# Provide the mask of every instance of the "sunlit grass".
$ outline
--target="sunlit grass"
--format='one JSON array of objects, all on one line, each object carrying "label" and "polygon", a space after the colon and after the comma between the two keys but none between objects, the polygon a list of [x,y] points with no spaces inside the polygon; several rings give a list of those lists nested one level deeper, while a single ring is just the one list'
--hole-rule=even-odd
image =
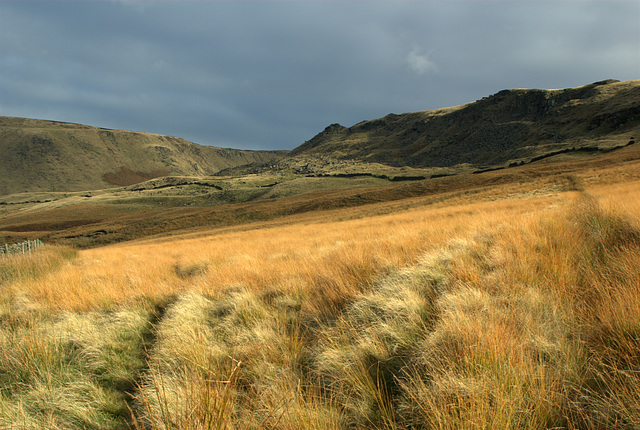
[{"label": "sunlit grass", "polygon": [[54,308],[75,309],[92,309],[121,304],[139,297],[158,298],[187,291],[194,291],[209,294],[221,289],[241,285],[258,292],[273,289],[288,291],[306,290],[323,303],[334,305],[365,289],[374,277],[414,263],[426,252],[444,245],[453,238],[468,236],[490,225],[508,222],[509,217],[533,212],[552,203],[544,199],[530,201],[510,200],[471,204],[448,208],[421,207],[400,213],[334,222],[325,220],[190,238],[122,245],[81,251],[76,259],[48,276],[20,281],[19,289],[34,300]]},{"label": "sunlit grass", "polygon": [[1,284],[0,425],[30,428],[244,428],[392,429],[529,428],[637,428],[640,423],[640,211],[637,181],[540,197],[505,198],[446,206],[416,204],[402,211],[337,220],[325,213],[294,222],[139,242],[76,252],[46,247],[29,257],[1,262],[5,274]]}]

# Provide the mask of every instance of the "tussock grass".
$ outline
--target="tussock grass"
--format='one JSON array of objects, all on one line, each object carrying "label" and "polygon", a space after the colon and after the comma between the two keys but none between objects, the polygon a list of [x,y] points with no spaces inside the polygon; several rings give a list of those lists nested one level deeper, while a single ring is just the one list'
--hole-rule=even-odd
[{"label": "tussock grass", "polygon": [[82,428],[122,428],[123,420],[127,415],[126,402],[126,391],[131,388],[143,363],[141,353],[143,349],[141,337],[148,323],[148,314],[143,310],[122,310],[113,315],[89,315],[67,314],[56,316],[27,309],[24,314],[4,319],[0,326],[0,425],[10,428],[36,428],[59,429]]},{"label": "tussock grass", "polygon": [[408,377],[403,383],[405,390],[400,407],[404,416],[413,427],[428,428],[476,428],[480,424],[492,428],[544,428],[564,425],[561,411],[564,395],[564,387],[580,379],[580,352],[568,337],[568,330],[557,317],[558,311],[548,298],[533,290],[516,297],[504,297],[473,288],[462,288],[446,294],[439,300],[442,316],[432,333],[423,340],[418,349],[415,360],[406,370]]},{"label": "tussock grass", "polygon": [[601,206],[590,196],[582,202],[582,210],[575,218],[576,226],[584,241],[584,247],[576,256],[579,272],[577,281],[578,291],[574,298],[575,308],[579,310],[579,321],[584,328],[581,333],[590,361],[589,384],[579,390],[579,405],[585,401],[592,404],[586,411],[578,407],[574,413],[585,422],[585,427],[592,428],[614,427],[632,429],[640,425],[640,412],[638,398],[640,391],[640,283],[640,220],[636,214],[623,213],[612,205],[607,209]]},{"label": "tussock grass", "polygon": [[208,298],[198,294],[187,294],[181,297],[168,309],[164,319],[158,326],[156,347],[151,354],[149,371],[145,377],[138,396],[136,420],[141,428],[145,425],[155,428],[276,428],[280,425],[304,428],[311,422],[314,428],[334,428],[340,414],[328,406],[313,387],[308,386],[303,370],[308,348],[299,327],[300,302],[296,297],[279,294],[258,295],[246,289],[234,289],[215,297]]},{"label": "tussock grass", "polygon": [[418,266],[410,270],[406,269],[384,279],[370,291],[357,297],[335,324],[322,330],[320,337],[321,345],[315,356],[314,369],[322,383],[344,408],[346,423],[353,426],[391,428],[395,427],[394,397],[399,393],[398,377],[415,348],[416,343],[433,323],[436,317],[435,300],[439,284],[429,267]]},{"label": "tussock grass", "polygon": [[640,206],[637,202],[637,183],[577,190],[553,196],[467,203],[452,207],[415,207],[396,213],[337,221],[326,218],[247,231],[234,231],[83,251],[37,274],[25,273],[2,284],[3,313],[0,322],[0,424],[32,428],[52,428],[253,429],[387,429],[532,428],[600,429],[637,428],[640,424]]}]

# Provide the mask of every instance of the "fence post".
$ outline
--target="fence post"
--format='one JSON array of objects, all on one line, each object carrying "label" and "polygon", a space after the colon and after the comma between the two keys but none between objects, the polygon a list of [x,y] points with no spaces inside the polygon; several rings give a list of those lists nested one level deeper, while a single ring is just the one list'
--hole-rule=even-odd
[{"label": "fence post", "polygon": [[7,256],[14,253],[20,253],[24,254],[29,253],[29,254],[44,243],[41,240],[37,239],[35,240],[29,240],[14,244],[8,244],[0,245],[0,256]]}]

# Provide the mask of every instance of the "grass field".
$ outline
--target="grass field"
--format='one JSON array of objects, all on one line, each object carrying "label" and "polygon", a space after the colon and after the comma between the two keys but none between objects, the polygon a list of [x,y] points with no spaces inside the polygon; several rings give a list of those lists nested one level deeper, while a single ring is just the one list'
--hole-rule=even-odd
[{"label": "grass field", "polygon": [[[440,191],[409,194],[402,198],[379,198],[365,205],[330,205],[246,222],[206,228],[84,250],[49,244],[33,254],[0,259],[0,428],[95,429],[356,429],[457,429],[496,428],[632,429],[640,427],[640,186],[636,155],[612,162],[571,159],[559,175],[548,176],[530,169],[507,181],[508,172],[486,174],[465,187],[442,181]],[[548,164],[548,172],[561,165]]]}]

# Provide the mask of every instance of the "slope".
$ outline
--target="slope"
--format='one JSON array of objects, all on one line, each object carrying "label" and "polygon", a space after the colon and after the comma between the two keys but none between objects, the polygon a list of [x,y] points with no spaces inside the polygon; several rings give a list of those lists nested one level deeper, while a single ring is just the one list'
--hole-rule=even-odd
[{"label": "slope", "polygon": [[418,168],[449,167],[466,164],[473,169],[496,168],[525,163],[564,151],[610,149],[626,145],[636,138],[640,124],[640,81],[620,81],[608,80],[580,87],[556,90],[524,89],[504,90],[478,101],[455,107],[397,115],[391,114],[379,119],[362,122],[347,128],[335,123],[323,131],[291,152],[291,157],[308,158],[331,154],[338,159]]},{"label": "slope", "polygon": [[416,181],[396,181],[365,176],[343,177],[312,177],[290,173],[284,176],[266,173],[239,177],[189,178],[164,177],[131,186],[91,192],[17,194],[0,198],[0,244],[40,239],[49,244],[61,244],[84,248],[139,239],[215,229],[253,229],[309,218],[343,219],[360,217],[364,214],[389,213],[418,204],[448,207],[472,199],[487,201],[501,199],[491,189],[499,186],[505,194],[511,197],[555,193],[581,188],[581,184],[599,184],[622,183],[640,180],[640,144],[633,144],[616,151],[584,155],[577,153],[560,154],[517,167],[474,174],[461,174]]},{"label": "slope", "polygon": [[179,175],[210,175],[222,169],[252,162],[266,162],[282,157],[283,151],[247,151],[197,145],[181,138],[139,132],[112,130],[69,123],[10,117],[0,117],[0,195],[31,191],[69,191],[99,189],[114,185],[128,185],[168,174]]}]

